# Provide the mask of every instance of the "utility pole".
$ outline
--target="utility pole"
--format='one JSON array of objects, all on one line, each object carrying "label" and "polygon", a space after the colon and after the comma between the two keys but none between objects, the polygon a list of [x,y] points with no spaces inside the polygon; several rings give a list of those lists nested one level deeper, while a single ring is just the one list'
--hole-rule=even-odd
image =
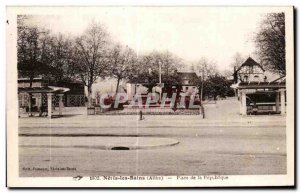
[{"label": "utility pole", "polygon": [[204,68],[202,71],[202,75],[201,88],[201,96],[200,97],[201,103],[202,105],[203,97],[203,91],[204,77]]},{"label": "utility pole", "polygon": [[161,99],[162,91],[161,82],[162,84],[161,73],[161,63],[159,60],[159,78],[160,92],[160,101]]},{"label": "utility pole", "polygon": [[204,69],[202,70],[202,74],[201,89],[201,96],[200,97],[201,109],[203,116],[203,120],[205,117],[203,103],[203,92],[204,78]]},{"label": "utility pole", "polygon": [[161,83],[161,62],[159,62],[159,83]]}]

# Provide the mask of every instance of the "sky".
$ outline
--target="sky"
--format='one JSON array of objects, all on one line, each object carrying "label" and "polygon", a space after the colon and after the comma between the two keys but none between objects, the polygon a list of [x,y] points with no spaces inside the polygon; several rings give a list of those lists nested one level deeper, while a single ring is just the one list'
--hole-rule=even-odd
[{"label": "sky", "polygon": [[82,34],[88,25],[93,21],[102,23],[110,34],[112,40],[132,48],[139,54],[146,54],[154,50],[161,51],[168,50],[184,60],[187,65],[197,62],[203,57],[215,63],[220,71],[226,70],[233,70],[229,67],[234,55],[238,52],[245,57],[252,56],[255,50],[255,46],[253,42],[253,37],[259,26],[264,14],[270,10],[254,7],[250,8],[234,7],[220,7],[216,8],[208,7],[99,7],[87,8],[68,8],[58,9],[53,12],[45,12],[35,17],[34,22],[47,28],[49,28],[55,33],[63,33],[69,36],[76,36]]}]

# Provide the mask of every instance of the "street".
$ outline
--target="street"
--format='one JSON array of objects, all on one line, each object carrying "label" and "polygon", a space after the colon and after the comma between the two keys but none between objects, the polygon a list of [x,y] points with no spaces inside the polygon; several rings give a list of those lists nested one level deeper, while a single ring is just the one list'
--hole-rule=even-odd
[{"label": "street", "polygon": [[[203,175],[207,174],[240,175],[281,174],[286,174],[286,130],[285,117],[280,115],[242,116],[238,115],[238,105],[236,99],[220,100],[215,104],[209,104],[205,106],[206,118],[202,119],[199,115],[165,115],[161,116],[157,115],[147,116],[141,122],[136,115],[102,115],[87,116],[79,107],[76,111],[65,108],[65,117],[51,119],[34,117],[19,119],[19,164],[20,177],[45,176],[65,176],[126,175]],[[111,143],[116,140],[121,147],[124,138],[132,144],[139,146],[141,137],[151,142],[163,138],[167,140],[180,142],[165,146],[159,146],[147,149],[127,150],[115,150],[100,148],[101,144]]]}]

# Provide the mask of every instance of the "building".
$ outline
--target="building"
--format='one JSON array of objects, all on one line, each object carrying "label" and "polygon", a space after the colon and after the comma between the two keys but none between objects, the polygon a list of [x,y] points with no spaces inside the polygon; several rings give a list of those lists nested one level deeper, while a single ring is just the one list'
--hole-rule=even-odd
[{"label": "building", "polygon": [[[255,61],[250,57],[240,66],[240,67],[234,70],[234,84],[230,87],[234,88],[238,97],[240,108],[240,115],[259,114],[285,114],[286,96],[286,84],[284,76],[271,81],[269,81],[271,76],[271,78],[277,77],[270,73],[265,71],[262,66]],[[267,74],[271,75],[268,79]]]},{"label": "building", "polygon": [[[55,83],[55,82],[45,78],[39,77],[38,78],[34,78],[32,82],[32,89],[30,89],[30,81],[29,78],[19,78],[18,81],[18,91],[19,103],[20,107],[27,107],[29,103],[29,93],[32,93],[32,106],[40,106],[47,105],[47,95],[44,91],[51,87],[59,87],[68,88],[68,91],[64,93],[64,96],[62,97],[63,105],[68,107],[75,106],[85,106],[84,86],[81,82],[77,81],[67,82],[61,82]],[[59,97],[58,95],[53,97],[53,105],[55,106],[59,106]],[[33,89],[43,91],[41,92],[32,92],[31,90],[35,90]],[[29,91],[30,90],[30,92],[26,92]]]},{"label": "building", "polygon": [[181,82],[182,90],[183,92],[188,94],[189,95],[195,95],[199,93],[198,86],[198,82],[199,78],[195,72],[178,72],[178,74],[182,79],[182,84]]},{"label": "building", "polygon": [[255,114],[280,114],[284,115],[286,112],[286,87],[285,76],[281,80],[270,82],[247,82],[249,83],[243,82],[239,83],[237,88],[239,92],[240,104],[240,114],[244,115]]},{"label": "building", "polygon": [[234,79],[234,83],[247,82],[263,82],[267,81],[267,77],[265,75],[265,71],[262,66],[255,61],[250,57],[239,67],[240,68],[234,69],[234,75],[233,73]]}]

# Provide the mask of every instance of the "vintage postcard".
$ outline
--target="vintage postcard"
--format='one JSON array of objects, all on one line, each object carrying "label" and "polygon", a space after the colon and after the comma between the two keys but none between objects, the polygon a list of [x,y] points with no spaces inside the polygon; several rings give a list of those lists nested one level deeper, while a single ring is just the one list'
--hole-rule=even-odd
[{"label": "vintage postcard", "polygon": [[28,6],[8,6],[6,23],[7,109],[7,187],[215,187],[266,186],[294,186],[294,10],[293,6],[279,7],[212,7],[190,6],[89,6],[82,7],[70,6],[57,7]]}]

